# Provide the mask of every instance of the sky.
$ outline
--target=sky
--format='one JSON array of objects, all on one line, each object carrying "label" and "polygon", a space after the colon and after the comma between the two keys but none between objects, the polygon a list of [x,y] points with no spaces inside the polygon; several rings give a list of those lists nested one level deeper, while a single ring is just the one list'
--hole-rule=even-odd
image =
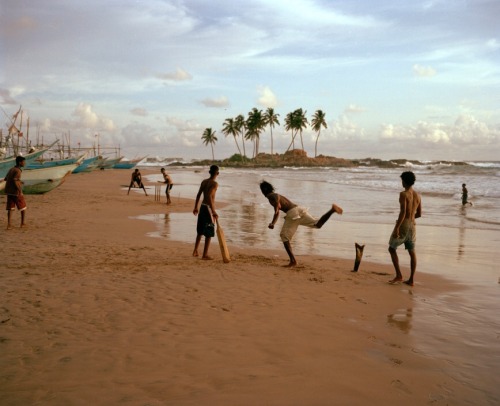
[{"label": "sky", "polygon": [[[0,3],[0,106],[4,136],[14,113],[22,106],[24,123],[30,117],[29,139],[48,143],[57,139],[71,146],[116,148],[129,159],[140,156],[212,159],[211,147],[202,143],[203,130],[210,127],[218,138],[214,146],[215,159],[225,159],[238,152],[232,136],[226,137],[221,130],[226,119],[273,107],[281,124],[273,129],[274,152],[285,153],[292,135],[284,129],[285,115],[301,107],[309,121],[318,109],[326,114],[327,127],[319,133],[318,154],[354,159],[359,158],[438,160],[500,160],[500,1],[494,0],[232,0],[5,0]],[[317,134],[308,127],[303,132],[304,150],[312,157]],[[267,127],[260,136],[259,152],[271,152],[271,133]],[[252,146],[246,142],[247,155],[252,155]]]}]

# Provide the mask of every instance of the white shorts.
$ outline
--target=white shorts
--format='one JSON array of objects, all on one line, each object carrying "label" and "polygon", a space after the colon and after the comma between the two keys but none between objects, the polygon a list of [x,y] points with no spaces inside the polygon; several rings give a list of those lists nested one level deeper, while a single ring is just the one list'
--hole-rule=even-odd
[{"label": "white shorts", "polygon": [[293,237],[296,232],[299,225],[305,226],[313,228],[316,224],[319,219],[315,218],[308,213],[307,208],[297,206],[287,212],[285,216],[285,223],[284,223],[280,233],[281,240],[284,242],[291,241]]}]

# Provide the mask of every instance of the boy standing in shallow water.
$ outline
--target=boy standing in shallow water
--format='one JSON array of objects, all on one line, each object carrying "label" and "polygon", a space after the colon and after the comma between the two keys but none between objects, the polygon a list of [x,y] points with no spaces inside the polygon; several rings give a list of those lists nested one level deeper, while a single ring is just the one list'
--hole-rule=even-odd
[{"label": "boy standing in shallow water", "polygon": [[282,227],[280,234],[283,243],[290,260],[288,267],[293,267],[298,264],[293,253],[291,245],[291,241],[299,225],[315,228],[321,228],[326,223],[333,213],[343,214],[343,209],[333,203],[331,209],[322,216],[319,220],[311,216],[305,208],[299,206],[292,202],[287,198],[274,192],[273,185],[265,181],[261,181],[260,188],[262,193],[267,198],[274,209],[274,214],[271,222],[267,227],[272,230],[278,219],[280,210],[286,214],[285,218],[285,222]]},{"label": "boy standing in shallow water", "polygon": [[468,191],[464,182],[462,185],[462,204],[463,206],[468,205],[466,204],[472,205],[472,203],[468,201]]},{"label": "boy standing in shallow water", "polygon": [[389,241],[389,251],[395,270],[397,276],[388,283],[393,284],[402,282],[403,280],[399,265],[399,259],[396,251],[397,247],[403,244],[410,255],[410,261],[411,271],[410,278],[403,283],[413,286],[414,282],[414,275],[417,263],[417,259],[415,250],[416,234],[416,226],[415,219],[421,217],[421,198],[413,189],[416,178],[413,172],[409,171],[401,174],[402,184],[405,190],[401,192],[399,196],[400,212]]}]

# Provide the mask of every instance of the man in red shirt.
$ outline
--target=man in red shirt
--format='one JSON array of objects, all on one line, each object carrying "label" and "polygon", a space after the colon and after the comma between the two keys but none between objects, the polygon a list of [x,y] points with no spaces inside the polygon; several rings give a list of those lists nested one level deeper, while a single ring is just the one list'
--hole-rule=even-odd
[{"label": "man in red shirt", "polygon": [[21,227],[25,227],[25,211],[27,207],[22,190],[22,183],[21,181],[22,169],[25,165],[25,158],[22,156],[16,156],[16,166],[10,169],[4,180],[6,181],[5,188],[5,193],[7,196],[7,202],[6,207],[8,215],[8,220],[7,229],[12,229],[11,222],[11,212],[15,210],[16,206],[21,213]]}]

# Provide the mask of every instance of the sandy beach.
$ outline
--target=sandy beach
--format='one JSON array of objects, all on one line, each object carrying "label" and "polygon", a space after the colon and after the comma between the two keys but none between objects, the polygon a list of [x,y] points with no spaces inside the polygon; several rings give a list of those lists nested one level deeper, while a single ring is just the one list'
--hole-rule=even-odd
[{"label": "sandy beach", "polygon": [[[415,405],[450,405],[497,404],[498,389],[490,387],[487,393],[457,376],[448,362],[420,351],[410,333],[412,302],[465,288],[434,275],[418,273],[418,287],[387,285],[393,273],[390,267],[364,261],[362,271],[352,274],[353,260],[301,255],[299,269],[282,268],[286,258],[284,251],[229,246],[232,262],[224,264],[215,237],[210,252],[215,261],[205,261],[192,257],[193,244],[148,237],[155,224],[133,218],[144,214],[192,212],[194,199],[176,198],[170,207],[154,201],[154,189],[148,189],[148,198],[142,193],[126,193],[122,186],[129,178],[129,171],[108,170],[70,176],[62,186],[45,195],[27,196],[27,228],[18,229],[19,213],[13,213],[15,229],[7,231],[5,212],[0,223],[2,262],[0,277],[0,405],[318,405],[410,404]],[[196,219],[193,215],[192,228],[194,244]],[[5,196],[1,196],[0,204],[5,207]],[[218,213],[224,218],[224,207]]]}]

